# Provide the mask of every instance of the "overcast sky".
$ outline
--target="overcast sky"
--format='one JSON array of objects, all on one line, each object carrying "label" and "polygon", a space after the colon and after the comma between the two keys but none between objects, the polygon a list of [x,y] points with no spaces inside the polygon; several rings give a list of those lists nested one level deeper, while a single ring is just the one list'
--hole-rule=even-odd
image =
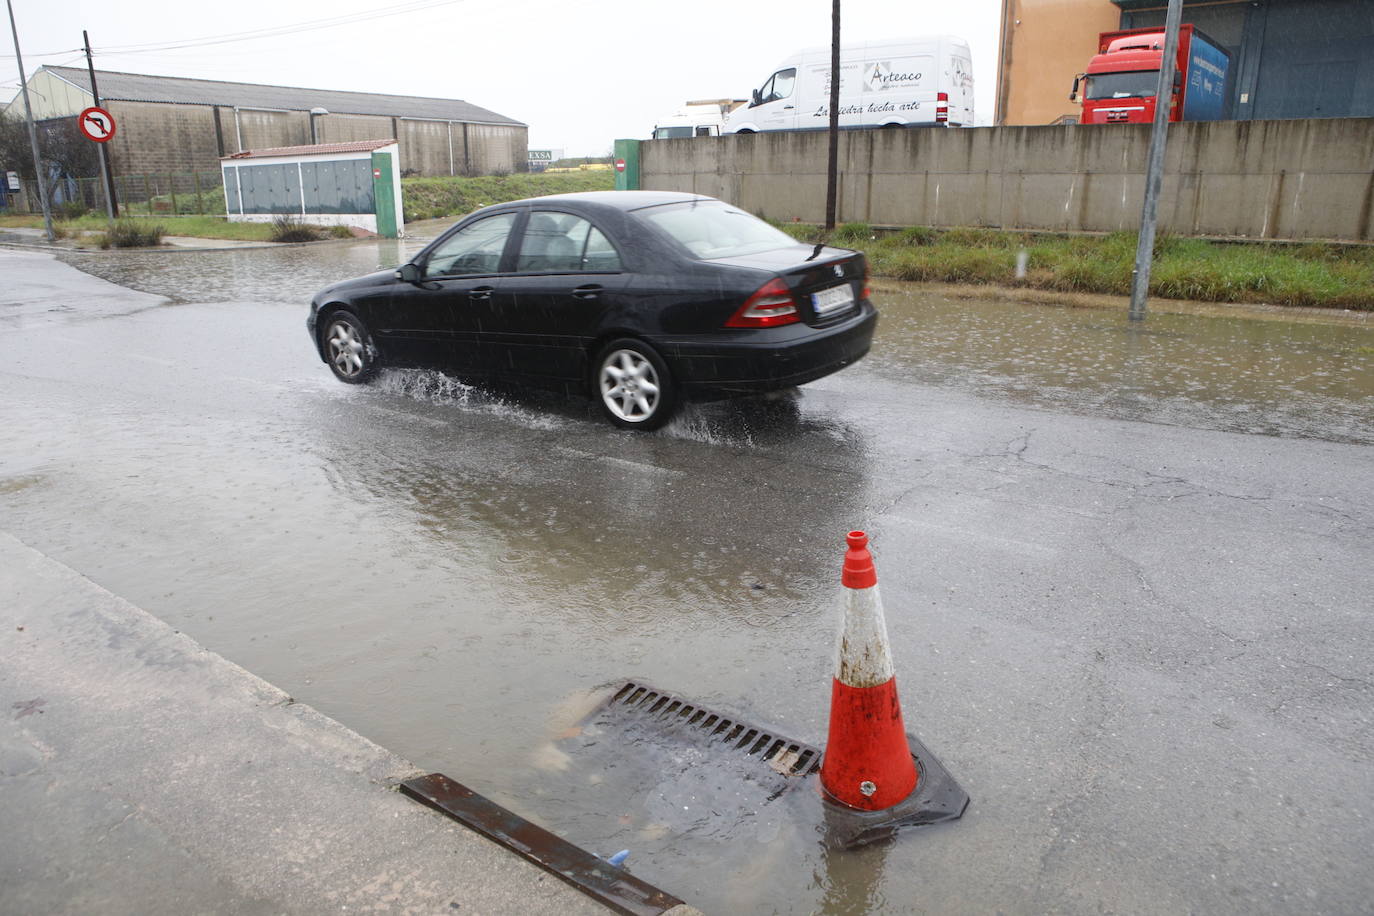
[{"label": "overcast sky", "polygon": [[[149,0],[12,0],[26,68],[31,74],[40,64],[83,66],[81,30],[89,30],[97,69],[295,86],[462,99],[528,124],[531,148],[561,148],[571,155],[604,155],[617,137],[648,138],[656,119],[671,114],[687,99],[746,97],[792,50],[829,43],[831,0],[755,2],[748,0],[638,0],[380,0],[235,0],[231,4]],[[842,0],[842,39],[848,41],[941,34],[965,37],[973,54],[977,124],[991,123],[1000,0]],[[20,85],[13,53],[0,57],[0,97],[8,98]],[[240,40],[247,33],[288,29],[292,33]],[[324,28],[326,21],[369,18]]]}]

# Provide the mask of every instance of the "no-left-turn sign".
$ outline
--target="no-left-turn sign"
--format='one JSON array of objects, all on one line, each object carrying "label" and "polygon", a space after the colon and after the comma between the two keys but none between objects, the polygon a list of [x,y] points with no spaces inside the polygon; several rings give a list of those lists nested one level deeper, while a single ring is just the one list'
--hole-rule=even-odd
[{"label": "no-left-turn sign", "polygon": [[99,143],[104,143],[111,139],[116,133],[116,127],[115,120],[109,112],[99,107],[87,107],[78,116],[78,126],[83,135],[90,140]]}]

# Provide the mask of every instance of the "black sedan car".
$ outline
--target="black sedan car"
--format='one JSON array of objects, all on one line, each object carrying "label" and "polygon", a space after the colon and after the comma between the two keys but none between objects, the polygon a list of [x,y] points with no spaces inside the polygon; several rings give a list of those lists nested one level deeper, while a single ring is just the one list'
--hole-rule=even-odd
[{"label": "black sedan car", "polygon": [[468,377],[509,378],[545,387],[590,393],[612,423],[623,428],[652,429],[662,425],[684,399],[710,399],[799,385],[839,370],[867,354],[878,317],[868,297],[866,260],[860,252],[799,243],[756,217],[713,198],[684,193],[633,191],[556,195],[496,205],[472,213],[402,266],[330,286],[314,296],[307,324],[318,354],[341,381],[365,382],[382,366],[430,367]]}]

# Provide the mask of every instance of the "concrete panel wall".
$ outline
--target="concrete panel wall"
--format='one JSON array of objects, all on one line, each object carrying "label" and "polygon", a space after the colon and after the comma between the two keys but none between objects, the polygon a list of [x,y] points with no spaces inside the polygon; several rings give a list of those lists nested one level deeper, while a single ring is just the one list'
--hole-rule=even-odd
[{"label": "concrete panel wall", "polygon": [[[528,153],[528,128],[522,127],[471,124],[467,126],[470,168],[474,174],[512,173],[526,169]],[[459,126],[455,124],[455,137]]]},{"label": "concrete panel wall", "polygon": [[310,144],[310,129],[308,113],[301,111],[273,111],[242,109],[235,111],[231,109],[229,123],[225,125],[225,134],[232,134],[234,129],[233,114],[237,113],[237,135],[241,139],[241,149],[254,150]]},{"label": "concrete panel wall", "polygon": [[334,143],[388,139],[394,137],[393,131],[394,127],[392,118],[383,116],[332,114],[315,117],[318,143]]},{"label": "concrete panel wall", "polygon": [[[117,124],[116,135],[109,142],[114,175],[121,176],[148,174],[188,173],[194,171],[217,170],[219,153],[216,137],[213,108],[203,106],[111,101],[107,105]],[[227,124],[228,134],[227,141],[232,143],[232,119]]]},{"label": "concrete panel wall", "polygon": [[397,123],[397,138],[400,144],[400,161],[403,175],[439,176],[457,174],[461,169],[463,154],[461,125],[455,125],[457,136],[453,137],[448,121],[436,121],[401,119]]},{"label": "concrete panel wall", "polygon": [[[1139,222],[1150,130],[1146,125],[845,131],[840,146],[839,219],[886,225],[977,226],[1068,231],[1135,230]],[[1161,230],[1177,233],[1275,238],[1374,239],[1374,118],[1175,124],[1171,128],[1159,213]],[[770,218],[818,222],[824,219],[827,138],[824,132],[777,133],[645,142],[641,148],[643,188],[690,191],[718,197]]]}]

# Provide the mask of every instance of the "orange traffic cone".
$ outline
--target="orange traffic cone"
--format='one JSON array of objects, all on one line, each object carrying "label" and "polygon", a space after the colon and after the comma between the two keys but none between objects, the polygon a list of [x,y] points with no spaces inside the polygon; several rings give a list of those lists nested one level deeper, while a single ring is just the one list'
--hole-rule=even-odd
[{"label": "orange traffic cone", "polygon": [[918,774],[903,721],[874,565],[865,532],[852,530],[847,536],[848,550],[844,559],[842,582],[846,590],[846,607],[840,634],[837,667],[833,682],[828,738],[820,774],[821,790],[832,800],[855,809],[874,811],[890,808],[906,800],[917,787]]}]

